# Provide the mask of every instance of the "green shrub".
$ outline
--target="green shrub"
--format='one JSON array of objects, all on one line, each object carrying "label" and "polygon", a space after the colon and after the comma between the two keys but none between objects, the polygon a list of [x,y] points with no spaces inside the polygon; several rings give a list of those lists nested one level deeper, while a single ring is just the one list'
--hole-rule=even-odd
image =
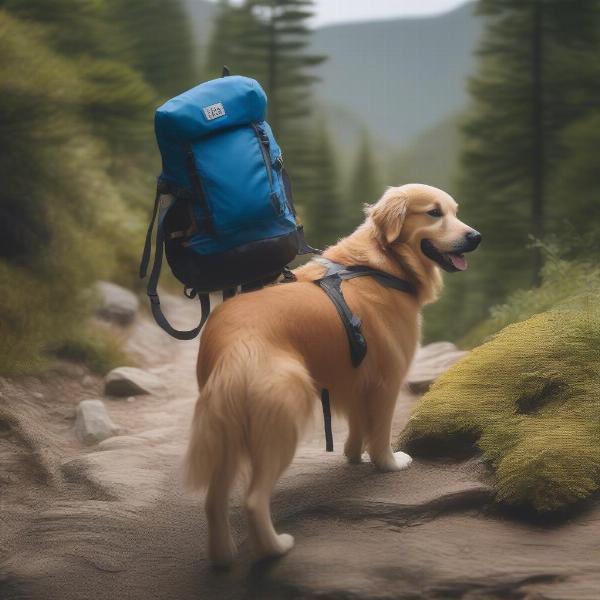
[{"label": "green shrub", "polygon": [[458,439],[474,440],[494,472],[498,500],[509,504],[529,506],[540,512],[551,511],[585,498],[600,486],[600,312],[593,304],[593,308],[549,311],[505,328],[490,341],[475,349],[437,381],[416,407],[398,442],[399,446],[414,452],[445,453]]},{"label": "green shrub", "polygon": [[57,357],[85,364],[93,372],[103,375],[112,369],[125,364],[131,365],[131,360],[123,350],[120,340],[110,333],[97,328],[90,325],[73,332],[71,336],[63,340],[55,347],[49,348],[49,352]]},{"label": "green shrub", "polygon": [[475,327],[459,340],[459,345],[464,348],[471,348],[479,344],[509,324],[521,321],[531,316],[551,309],[565,307],[579,307],[583,309],[590,305],[594,305],[600,292],[600,269],[586,262],[564,260],[554,244],[543,247],[546,260],[543,272],[542,283],[539,287],[515,292],[507,299],[506,303],[492,307],[490,311],[490,316]]},{"label": "green shrub", "polygon": [[45,368],[49,349],[61,347],[74,338],[93,310],[86,293],[96,279],[112,279],[128,286],[137,281],[136,269],[144,233],[138,205],[152,197],[151,176],[145,177],[133,150],[143,148],[144,130],[151,136],[150,127],[143,122],[150,113],[153,95],[143,79],[129,68],[116,63],[64,58],[47,43],[47,29],[38,23],[21,21],[0,9],[0,55],[6,68],[0,81],[0,177],[3,189],[0,193],[0,374],[18,374]]}]

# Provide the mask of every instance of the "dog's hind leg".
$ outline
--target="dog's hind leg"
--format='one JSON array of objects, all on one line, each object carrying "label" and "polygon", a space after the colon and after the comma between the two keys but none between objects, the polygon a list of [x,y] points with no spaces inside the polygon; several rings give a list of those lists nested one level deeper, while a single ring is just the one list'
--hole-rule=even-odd
[{"label": "dog's hind leg", "polygon": [[271,362],[271,368],[262,381],[254,383],[252,394],[254,399],[249,417],[248,438],[251,475],[245,503],[250,543],[259,558],[282,556],[294,546],[294,540],[290,534],[277,534],[272,521],[270,503],[272,491],[281,474],[292,461],[300,435],[312,417],[318,400],[312,381],[303,365],[297,360],[282,357]]},{"label": "dog's hind leg", "polygon": [[210,561],[217,567],[224,567],[229,565],[235,557],[237,549],[231,533],[229,518],[229,504],[230,490],[236,474],[236,465],[226,459],[221,466],[212,473],[206,497],[205,507],[208,523],[208,544]]},{"label": "dog's hind leg", "polygon": [[258,558],[282,556],[294,546],[294,538],[288,534],[277,534],[271,518],[270,501],[273,488],[279,477],[292,460],[295,449],[295,440],[285,448],[280,447],[265,452],[262,456],[258,455],[254,456],[252,462],[252,475],[245,504],[248,524],[250,543]]}]

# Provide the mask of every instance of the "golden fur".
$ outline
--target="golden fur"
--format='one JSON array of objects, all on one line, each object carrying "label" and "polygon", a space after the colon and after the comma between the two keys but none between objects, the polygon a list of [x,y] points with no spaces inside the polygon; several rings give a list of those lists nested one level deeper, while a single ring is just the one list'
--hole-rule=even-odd
[{"label": "golden fur", "polygon": [[[443,287],[439,266],[420,251],[421,240],[428,237],[443,251],[449,250],[459,237],[472,230],[456,218],[457,203],[443,191],[424,185],[414,184],[388,189],[376,204],[366,209],[366,220],[356,231],[325,251],[325,258],[347,265],[367,265],[415,283],[417,297],[384,287],[368,276],[343,283],[344,296],[353,312],[360,316],[368,346],[367,357],[357,369],[351,363],[347,337],[335,308],[324,292],[311,282],[323,275],[324,267],[314,260],[294,271],[299,282],[270,287],[230,299],[214,311],[203,332],[197,367],[200,394],[192,424],[191,437],[186,459],[186,480],[193,489],[207,486],[206,509],[209,525],[209,556],[215,564],[229,564],[236,553],[229,529],[228,506],[230,488],[242,464],[249,464],[250,480],[245,501],[250,541],[259,557],[282,555],[294,545],[292,536],[276,533],[270,517],[270,498],[274,485],[293,458],[298,441],[319,404],[320,389],[329,388],[333,411],[346,417],[350,429],[344,450],[349,462],[359,462],[365,449],[374,465],[381,471],[399,470],[409,463],[399,464],[390,448],[391,421],[400,386],[408,369],[420,337],[420,307],[435,300]],[[445,216],[436,220],[426,213],[437,206]]]}]

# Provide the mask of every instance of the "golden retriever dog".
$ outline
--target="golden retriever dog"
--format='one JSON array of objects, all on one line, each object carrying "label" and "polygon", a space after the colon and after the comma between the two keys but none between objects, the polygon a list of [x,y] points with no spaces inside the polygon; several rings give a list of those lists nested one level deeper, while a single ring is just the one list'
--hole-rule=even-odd
[{"label": "golden retriever dog", "polygon": [[457,271],[467,268],[463,253],[476,249],[482,236],[457,218],[457,204],[448,194],[436,188],[419,184],[389,188],[377,203],[366,208],[366,220],[353,233],[325,251],[323,257],[344,265],[365,265],[411,282],[417,290],[415,295],[384,287],[369,275],[342,282],[342,290],[352,312],[360,317],[369,349],[364,360],[356,369],[351,364],[349,343],[340,318],[331,300],[313,281],[324,275],[325,266],[314,260],[295,270],[297,282],[273,286],[232,298],[214,310],[202,335],[197,367],[200,394],[193,420],[186,462],[186,482],[192,488],[208,487],[205,505],[209,528],[209,557],[215,565],[228,565],[237,551],[229,528],[229,495],[233,483],[242,466],[250,471],[245,503],[250,543],[258,558],[281,556],[294,546],[293,536],[275,531],[270,512],[270,498],[276,482],[293,459],[298,441],[320,405],[321,389],[329,389],[332,410],[346,418],[350,430],[343,450],[349,462],[359,463],[365,449],[376,469],[384,472],[400,470],[411,464],[409,455],[392,452],[390,444],[392,418],[399,390],[420,339],[420,307],[435,300],[443,286],[440,270]]}]

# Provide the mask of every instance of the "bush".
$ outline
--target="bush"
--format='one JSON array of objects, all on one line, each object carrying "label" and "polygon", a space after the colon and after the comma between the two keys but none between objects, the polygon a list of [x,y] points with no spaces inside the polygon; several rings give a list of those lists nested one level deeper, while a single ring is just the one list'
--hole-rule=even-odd
[{"label": "bush", "polygon": [[[129,68],[109,61],[72,60],[60,55],[47,43],[47,28],[29,21],[25,23],[0,9],[0,55],[7,66],[0,83],[0,177],[2,184],[0,203],[0,374],[16,374],[39,370],[47,364],[49,349],[60,347],[77,336],[81,323],[86,321],[92,308],[85,293],[96,279],[114,279],[128,286],[136,279],[136,267],[143,240],[143,224],[134,197],[152,198],[150,175],[146,180],[139,165],[129,161],[134,149],[147,146],[143,141],[145,132],[151,140],[150,117],[153,94],[140,77]],[[132,181],[140,185],[134,191]]]},{"label": "bush", "polygon": [[399,440],[399,446],[415,452],[448,450],[457,439],[474,440],[495,473],[497,499],[508,504],[529,506],[540,512],[552,511],[588,496],[600,486],[600,311],[592,304],[593,308],[549,311],[505,328],[490,341],[475,349],[436,382],[417,406]]},{"label": "bush", "polygon": [[557,244],[544,245],[545,264],[542,276],[542,284],[536,288],[514,292],[505,303],[491,308],[489,317],[475,327],[459,340],[459,345],[464,348],[471,348],[479,344],[509,324],[521,321],[531,316],[554,308],[569,307],[577,307],[584,308],[595,303],[600,291],[600,269],[586,262],[566,260],[562,258],[562,253],[566,253],[570,245],[565,242],[559,253]]}]

